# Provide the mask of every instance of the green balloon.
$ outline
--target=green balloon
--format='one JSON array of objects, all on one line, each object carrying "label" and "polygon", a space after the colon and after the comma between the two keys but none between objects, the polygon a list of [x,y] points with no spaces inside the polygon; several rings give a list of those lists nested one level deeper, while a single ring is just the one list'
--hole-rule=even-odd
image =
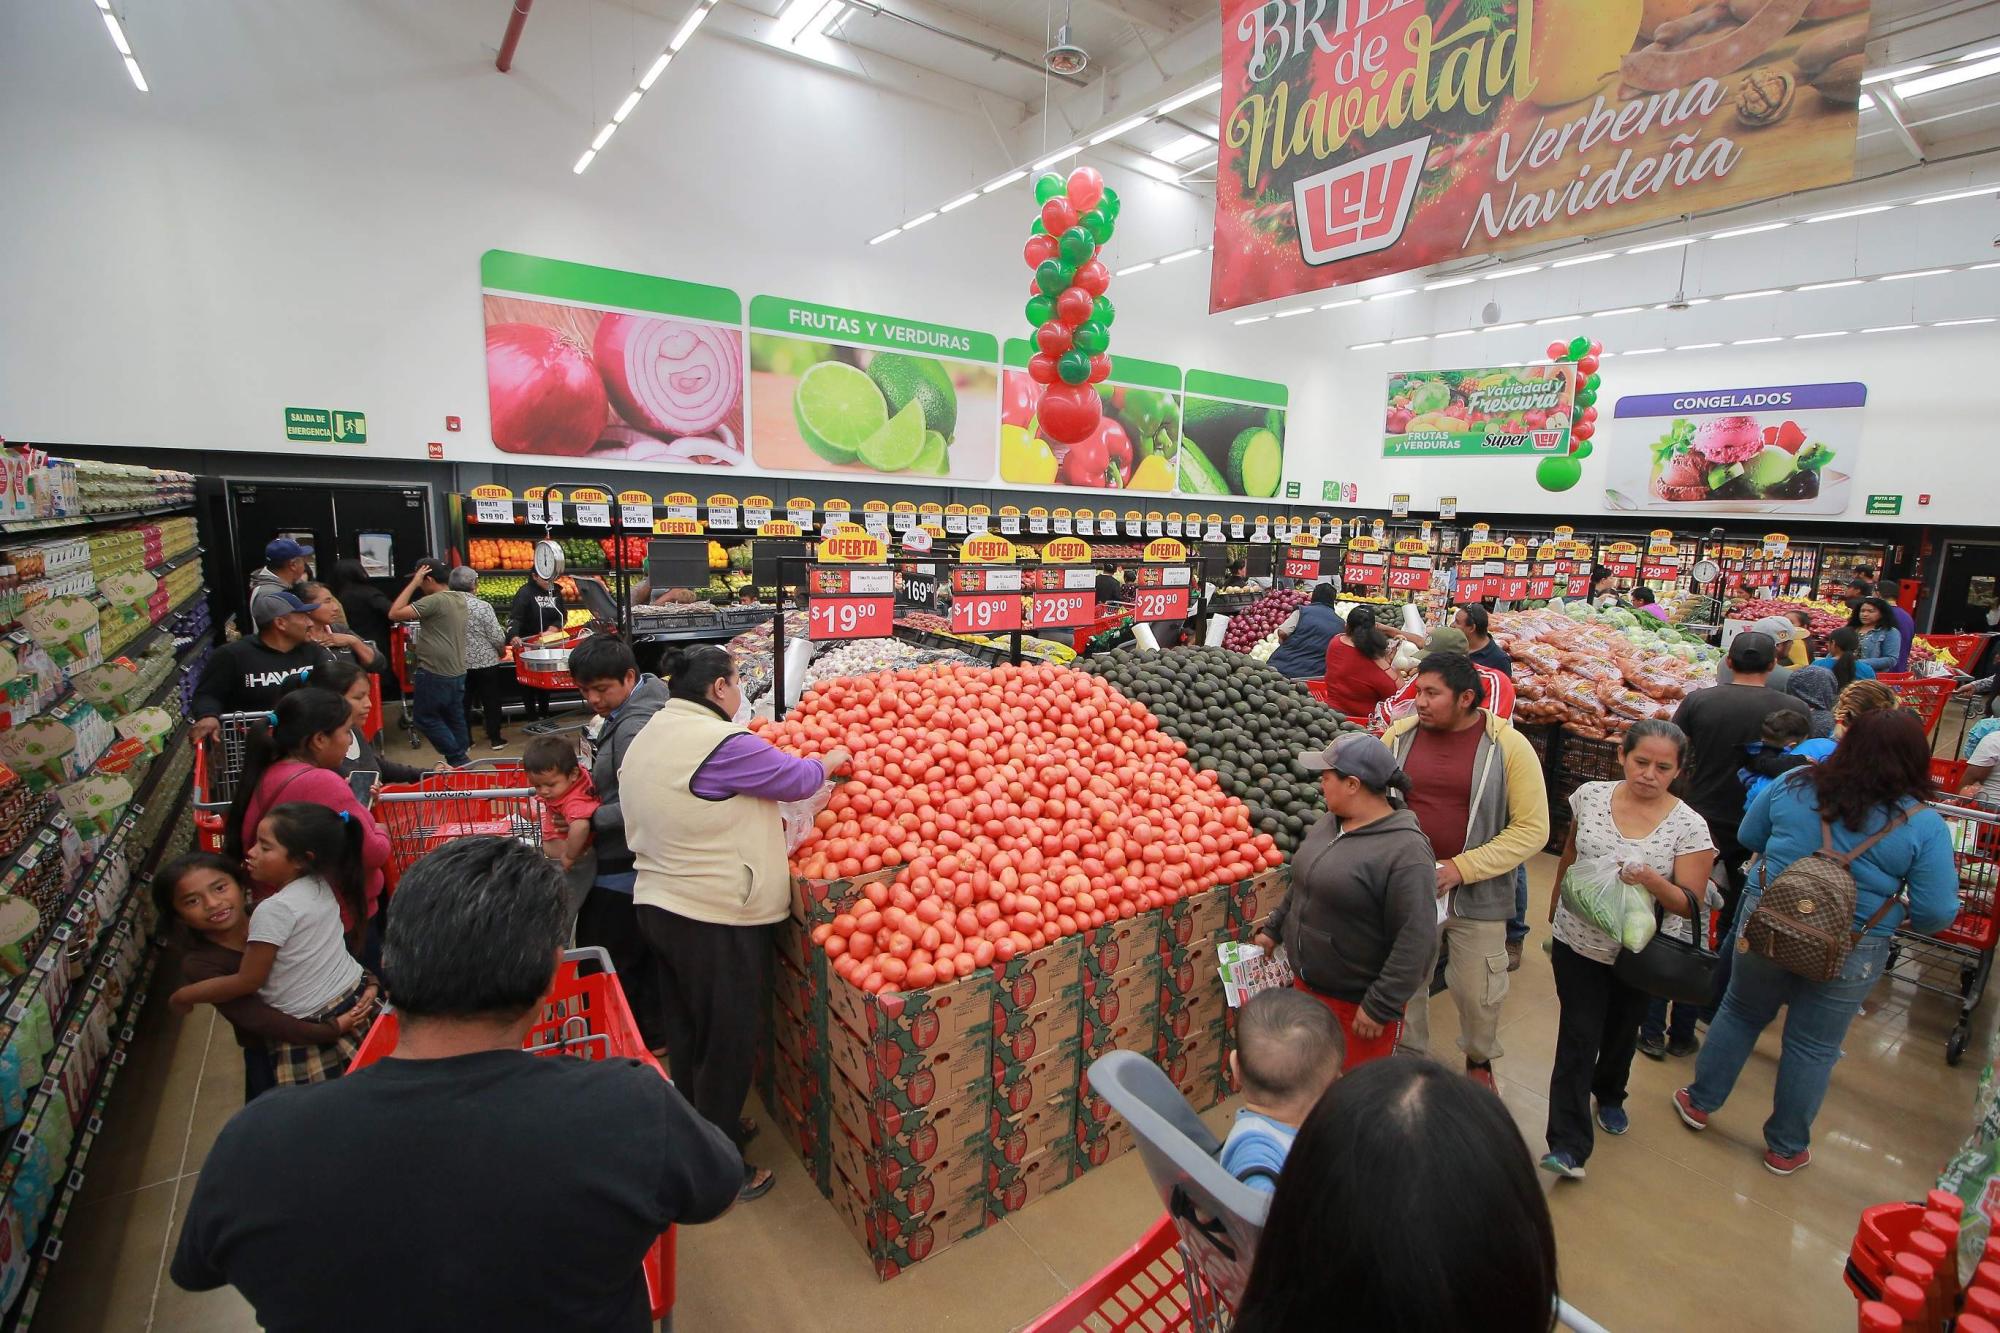
[{"label": "green balloon", "polygon": [[1046,295],[1038,295],[1029,299],[1024,310],[1029,324],[1036,329],[1053,318],[1054,306],[1053,298]]},{"label": "green balloon", "polygon": [[1106,185],[1103,191],[1099,206],[1109,216],[1115,220],[1119,213],[1122,205],[1116,190]]},{"label": "green balloon", "polygon": [[1575,443],[1570,457],[1574,459],[1580,459],[1588,457],[1592,453],[1593,445],[1591,441],[1581,441]]},{"label": "green balloon", "polygon": [[1588,353],[1590,343],[1588,338],[1579,336],[1571,340],[1568,349],[1568,359],[1572,361],[1579,359]]},{"label": "green balloon", "polygon": [[1597,401],[1597,394],[1594,390],[1585,389],[1578,392],[1576,399],[1576,403],[1579,408],[1593,407]]},{"label": "green balloon", "polygon": [[1115,322],[1116,312],[1115,306],[1108,296],[1099,295],[1095,299],[1090,320],[1107,329]]},{"label": "green balloon", "polygon": [[1089,261],[1096,253],[1096,245],[1089,231],[1079,224],[1065,231],[1059,239],[1059,250],[1063,260],[1072,265],[1081,265]]},{"label": "green balloon", "polygon": [[1050,171],[1038,177],[1034,184],[1034,194],[1038,204],[1046,203],[1049,199],[1065,194],[1065,184],[1063,176]]},{"label": "green balloon", "polygon": [[1041,235],[1046,234],[1045,225],[1038,216],[1033,222],[1030,230],[1032,235]]},{"label": "green balloon", "polygon": [[1061,355],[1057,362],[1057,374],[1065,384],[1076,385],[1087,383],[1090,373],[1090,356],[1075,348]]},{"label": "green balloon", "polygon": [[1099,207],[1082,214],[1080,224],[1098,246],[1108,242],[1114,231],[1113,219]]},{"label": "green balloon", "polygon": [[1542,459],[1537,467],[1536,478],[1539,485],[1551,492],[1565,491],[1573,487],[1581,480],[1582,466],[1574,457],[1560,456],[1550,456]]},{"label": "green balloon", "polygon": [[[1109,333],[1102,323],[1094,319],[1078,325],[1073,332],[1073,344],[1076,349],[1088,355],[1095,355],[1103,352],[1108,348]],[[1102,305],[1102,298],[1098,299],[1098,306]]]},{"label": "green balloon", "polygon": [[1070,285],[1074,275],[1073,268],[1054,258],[1042,262],[1036,269],[1036,282],[1041,291],[1052,298]]},{"label": "green balloon", "polygon": [[1599,389],[1601,384],[1601,376],[1597,373],[1592,373],[1587,378],[1585,382],[1585,387],[1593,393]]}]

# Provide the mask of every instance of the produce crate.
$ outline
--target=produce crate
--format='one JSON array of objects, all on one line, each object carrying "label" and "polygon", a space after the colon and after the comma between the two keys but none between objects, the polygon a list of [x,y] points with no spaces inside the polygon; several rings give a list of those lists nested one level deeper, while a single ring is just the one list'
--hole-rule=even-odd
[{"label": "produce crate", "polygon": [[1600,739],[1582,736],[1567,728],[1563,728],[1554,751],[1555,761],[1561,774],[1573,780],[1571,790],[1584,781],[1621,779],[1623,773],[1618,741],[1614,739]]}]

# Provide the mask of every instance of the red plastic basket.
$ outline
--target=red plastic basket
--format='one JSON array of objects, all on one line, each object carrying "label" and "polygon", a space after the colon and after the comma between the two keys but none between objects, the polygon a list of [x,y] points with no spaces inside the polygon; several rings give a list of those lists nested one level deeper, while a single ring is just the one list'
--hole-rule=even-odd
[{"label": "red plastic basket", "polygon": [[1918,1225],[1924,1211],[1923,1204],[1898,1202],[1875,1205],[1863,1210],[1846,1267],[1845,1282],[1859,1300],[1880,1299],[1884,1280],[1891,1274],[1893,1258],[1906,1244]]},{"label": "red plastic basket", "polygon": [[1937,648],[1952,656],[1958,669],[1969,674],[1977,664],[1989,635],[1983,634],[1937,634],[1933,633],[1916,636],[1919,640]]},{"label": "red plastic basket", "polygon": [[[1933,803],[1951,826],[1953,854],[1959,882],[1960,910],[1951,924],[1934,935],[1938,941],[1985,952],[2000,944],[2000,823],[1994,822],[1995,808],[1978,800],[1946,794]],[[1934,771],[1940,764],[1954,762],[1933,760]]]},{"label": "red plastic basket", "polygon": [[[587,958],[604,959],[600,951],[579,951],[563,960],[522,1046],[533,1055],[591,1059],[633,1059],[648,1065],[664,1079],[667,1075],[642,1040],[615,972],[607,970],[584,975],[579,964]],[[649,1249],[642,1264],[653,1319],[665,1319],[675,1301],[675,1233],[671,1227]],[[387,1009],[374,1022],[349,1068],[360,1069],[394,1053],[400,1035],[395,1010]]]},{"label": "red plastic basket", "polygon": [[1934,735],[1955,687],[1955,681],[1948,677],[1918,677],[1905,673],[1879,673],[1876,679],[1894,691],[1905,707],[1917,713],[1923,724],[1927,735]]},{"label": "red plastic basket", "polygon": [[390,857],[385,872],[392,885],[410,864],[438,846],[462,837],[496,836],[540,839],[543,811],[517,761],[487,767],[469,768],[427,775],[416,783],[388,784],[378,788],[372,814],[390,840]]},{"label": "red plastic basket", "polygon": [[1190,1327],[1189,1304],[1175,1225],[1163,1215],[1141,1240],[1094,1277],[1026,1326],[1022,1333],[1123,1333],[1127,1330],[1163,1333]]}]

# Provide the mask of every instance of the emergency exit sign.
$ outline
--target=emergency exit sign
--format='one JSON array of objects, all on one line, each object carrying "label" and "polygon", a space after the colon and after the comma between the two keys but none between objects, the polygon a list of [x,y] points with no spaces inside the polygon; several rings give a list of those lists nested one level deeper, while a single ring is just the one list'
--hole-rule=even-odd
[{"label": "emergency exit sign", "polygon": [[285,410],[285,431],[287,441],[309,443],[362,444],[367,442],[367,421],[364,413],[350,411],[288,406]]},{"label": "emergency exit sign", "polygon": [[1866,498],[1866,514],[1873,516],[1894,516],[1900,514],[1903,502],[1903,495],[1872,494]]}]

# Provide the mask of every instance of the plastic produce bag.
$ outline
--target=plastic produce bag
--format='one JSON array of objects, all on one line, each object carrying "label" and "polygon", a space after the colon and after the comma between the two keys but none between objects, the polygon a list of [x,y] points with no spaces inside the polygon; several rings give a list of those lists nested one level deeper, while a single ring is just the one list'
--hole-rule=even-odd
[{"label": "plastic produce bag", "polygon": [[816,793],[800,801],[780,803],[781,821],[785,836],[787,855],[794,853],[813,826],[816,816],[828,805],[834,783],[830,780],[823,783]]},{"label": "plastic produce bag", "polygon": [[1573,863],[1561,886],[1561,899],[1573,913],[1620,943],[1623,948],[1634,953],[1644,950],[1657,930],[1652,896],[1641,887],[1626,883],[1619,877],[1620,863],[1610,858],[1593,858]]}]

